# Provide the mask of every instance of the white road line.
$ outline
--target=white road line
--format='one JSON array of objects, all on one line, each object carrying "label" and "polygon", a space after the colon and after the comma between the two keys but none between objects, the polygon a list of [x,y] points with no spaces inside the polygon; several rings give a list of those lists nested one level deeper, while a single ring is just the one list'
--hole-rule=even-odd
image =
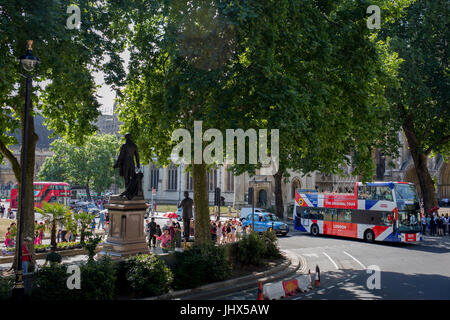
[{"label": "white road line", "polygon": [[324,252],[322,253],[330,260],[337,270],[339,270],[338,266],[337,265],[331,258],[331,257]]},{"label": "white road line", "polygon": [[336,287],[333,285],[328,287],[326,288],[329,289]]},{"label": "white road line", "polygon": [[358,260],[354,257],[348,253],[344,251],[342,252],[344,253],[354,260],[355,261],[362,266],[363,269],[366,269],[366,267]]}]

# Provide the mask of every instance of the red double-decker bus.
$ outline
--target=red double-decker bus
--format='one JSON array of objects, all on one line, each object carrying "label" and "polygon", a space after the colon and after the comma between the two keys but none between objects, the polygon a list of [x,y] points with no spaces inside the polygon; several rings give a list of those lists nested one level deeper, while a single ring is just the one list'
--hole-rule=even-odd
[{"label": "red double-decker bus", "polygon": [[[40,208],[42,207],[42,202],[49,202],[47,203],[57,202],[68,206],[71,195],[70,185],[68,183],[60,182],[34,182],[34,206]],[[18,207],[18,187],[16,184],[11,191],[10,207],[14,209]]]}]

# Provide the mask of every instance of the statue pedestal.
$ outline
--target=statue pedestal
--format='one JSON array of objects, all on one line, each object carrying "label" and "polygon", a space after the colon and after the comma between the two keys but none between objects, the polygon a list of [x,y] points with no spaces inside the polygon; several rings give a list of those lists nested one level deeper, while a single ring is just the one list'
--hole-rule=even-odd
[{"label": "statue pedestal", "polygon": [[103,243],[103,250],[97,255],[101,256],[109,256],[113,259],[120,259],[141,253],[149,253],[149,249],[146,240],[144,230],[144,217],[147,207],[145,200],[141,197],[136,197],[130,201],[121,197],[113,196],[107,206],[109,215],[109,228],[107,240]]}]

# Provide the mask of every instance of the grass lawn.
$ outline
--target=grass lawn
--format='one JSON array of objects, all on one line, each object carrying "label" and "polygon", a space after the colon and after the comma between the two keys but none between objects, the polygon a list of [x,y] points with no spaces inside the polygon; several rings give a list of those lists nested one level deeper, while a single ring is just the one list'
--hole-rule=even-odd
[{"label": "grass lawn", "polygon": [[15,223],[15,220],[5,219],[0,219],[0,238],[3,239],[4,239],[7,229],[14,220]]}]

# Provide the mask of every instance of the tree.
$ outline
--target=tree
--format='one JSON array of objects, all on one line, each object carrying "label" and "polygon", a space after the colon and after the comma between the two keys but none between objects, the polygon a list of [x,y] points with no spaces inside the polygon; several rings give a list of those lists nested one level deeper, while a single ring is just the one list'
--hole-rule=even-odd
[{"label": "tree", "polygon": [[[0,162],[5,158],[11,163],[20,190],[21,183],[25,183],[28,190],[33,190],[35,149],[38,137],[34,129],[33,115],[39,111],[46,119],[46,124],[56,135],[81,143],[85,135],[92,134],[95,130],[93,122],[100,113],[96,93],[96,86],[92,73],[98,71],[105,71],[107,84],[118,84],[124,73],[118,53],[124,42],[119,39],[113,43],[107,40],[111,24],[120,19],[114,15],[114,5],[107,1],[93,1],[82,0],[76,1],[82,9],[81,28],[70,29],[65,26],[69,16],[66,12],[68,4],[61,1],[45,0],[37,2],[22,0],[1,0],[0,5],[1,32],[0,39],[0,95],[0,128]],[[17,71],[17,58],[25,53],[27,40],[34,40],[33,53],[41,59],[41,65],[35,77],[36,82],[31,94],[32,111],[29,121],[29,144],[27,150],[27,181],[21,181],[20,173],[23,164],[14,156],[9,147],[18,143],[12,134],[18,130],[24,135],[25,80]],[[34,237],[34,196],[30,191],[25,200],[27,210],[24,217],[24,236]],[[116,22],[115,29],[121,29]],[[19,211],[23,204],[19,202]]]},{"label": "tree", "polygon": [[[336,166],[346,162],[349,155],[356,166],[356,173],[368,174],[373,168],[371,154],[374,147],[383,145],[392,132],[383,127],[386,103],[383,97],[384,88],[390,80],[396,63],[394,59],[384,66],[380,54],[385,48],[375,42],[366,25],[366,6],[354,7],[354,0],[305,2],[277,1],[228,2],[224,1],[192,1],[188,3],[157,1],[150,4],[137,1],[132,2],[133,9],[128,17],[133,26],[129,31],[131,58],[127,84],[120,101],[120,117],[124,124],[124,130],[132,132],[147,162],[157,156],[159,162],[166,164],[170,162],[170,153],[177,141],[168,144],[175,129],[184,128],[193,136],[193,120],[203,121],[203,130],[215,128],[223,132],[227,129],[280,129],[280,170],[274,173],[278,183],[288,168],[300,169],[304,172],[321,169],[337,171]],[[196,217],[196,242],[206,242],[209,238],[208,190],[206,184],[206,164],[195,162],[192,166]],[[389,1],[377,1],[387,7],[386,17],[392,17],[401,4],[388,6]],[[236,166],[235,172],[255,170],[255,166]],[[277,200],[278,214],[283,203]],[[277,197],[282,193],[279,182]]]},{"label": "tree", "polygon": [[90,236],[88,235],[92,234],[88,231],[92,223],[95,216],[94,214],[90,214],[86,212],[80,212],[76,214],[75,213],[74,217],[78,223],[79,227],[80,237],[80,243],[84,243],[86,235]]},{"label": "tree", "polygon": [[43,202],[42,208],[35,208],[36,211],[42,214],[51,226],[51,245],[55,250],[57,245],[56,238],[57,225],[65,224],[66,219],[66,215],[71,210],[62,204],[56,203],[51,203]]},{"label": "tree", "polygon": [[428,168],[428,159],[439,153],[446,157],[450,156],[450,119],[449,96],[450,92],[449,81],[448,51],[449,31],[448,25],[449,7],[448,0],[434,0],[432,1],[417,1],[408,7],[402,19],[397,23],[389,24],[380,36],[390,43],[392,51],[396,52],[403,61],[400,66],[399,73],[400,84],[389,91],[389,98],[392,104],[391,114],[405,134],[415,167],[424,203],[425,212],[437,204],[434,182],[431,177]]},{"label": "tree", "polygon": [[120,146],[116,136],[107,134],[92,136],[87,138],[85,143],[81,146],[70,144],[61,139],[53,141],[50,147],[54,154],[45,160],[37,177],[42,180],[65,181],[69,181],[73,184],[77,184],[85,186],[88,199],[91,200],[90,190],[93,189],[100,194],[109,188],[115,181],[113,165]]}]

